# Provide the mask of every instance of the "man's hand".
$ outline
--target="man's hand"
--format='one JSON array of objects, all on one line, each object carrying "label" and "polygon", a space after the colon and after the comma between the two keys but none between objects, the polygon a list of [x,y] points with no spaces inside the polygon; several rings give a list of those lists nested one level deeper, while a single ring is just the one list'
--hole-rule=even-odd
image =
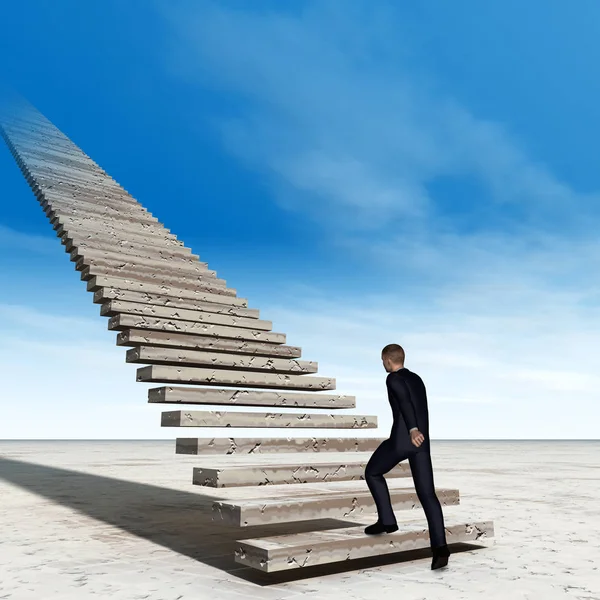
[{"label": "man's hand", "polygon": [[425,439],[423,434],[417,429],[410,431],[410,435],[412,443],[417,447],[418,447],[423,443],[424,439]]}]

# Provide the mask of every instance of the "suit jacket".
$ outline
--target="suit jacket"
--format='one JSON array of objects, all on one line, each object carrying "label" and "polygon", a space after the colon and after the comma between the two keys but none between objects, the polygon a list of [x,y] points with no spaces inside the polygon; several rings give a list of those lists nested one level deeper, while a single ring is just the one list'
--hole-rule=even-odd
[{"label": "suit jacket", "polygon": [[[430,448],[428,411],[427,398],[425,386],[420,376],[406,368],[402,368],[387,375],[386,382],[388,397],[393,414],[393,423],[390,435],[390,439],[393,443],[395,449],[403,454],[413,454],[417,452],[428,452]],[[425,440],[418,449],[411,441],[409,431],[412,427],[417,427],[424,436]]]}]

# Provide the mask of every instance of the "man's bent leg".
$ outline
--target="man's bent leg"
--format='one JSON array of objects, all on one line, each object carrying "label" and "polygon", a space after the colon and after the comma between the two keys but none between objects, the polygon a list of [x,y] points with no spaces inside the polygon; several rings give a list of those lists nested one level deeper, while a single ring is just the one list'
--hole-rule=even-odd
[{"label": "man's bent leg", "polygon": [[373,497],[377,508],[379,522],[385,525],[395,525],[397,524],[391,503],[388,486],[383,475],[388,472],[407,457],[399,455],[395,450],[390,440],[384,440],[374,452],[366,466],[365,471],[365,479]]},{"label": "man's bent leg", "polygon": [[416,492],[420,502],[423,507],[428,524],[430,539],[430,544],[433,549],[446,544],[444,521],[441,505],[435,491],[432,465],[430,452],[418,452],[413,455],[408,457]]}]

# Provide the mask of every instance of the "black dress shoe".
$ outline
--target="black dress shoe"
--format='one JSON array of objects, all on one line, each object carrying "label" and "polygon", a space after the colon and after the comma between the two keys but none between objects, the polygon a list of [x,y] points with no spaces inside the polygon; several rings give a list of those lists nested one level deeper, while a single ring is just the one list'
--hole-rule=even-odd
[{"label": "black dress shoe", "polygon": [[450,554],[447,545],[443,545],[432,549],[433,556],[431,568],[433,570],[441,568],[447,566],[448,562],[448,558]]},{"label": "black dress shoe", "polygon": [[388,525],[384,525],[378,521],[376,523],[365,528],[365,534],[372,534],[391,533],[398,530],[398,524]]}]

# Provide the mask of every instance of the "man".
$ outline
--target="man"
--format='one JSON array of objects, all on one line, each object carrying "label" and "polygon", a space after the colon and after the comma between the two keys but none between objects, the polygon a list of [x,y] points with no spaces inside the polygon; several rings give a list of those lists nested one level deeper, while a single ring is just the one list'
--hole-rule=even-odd
[{"label": "man", "polygon": [[391,502],[387,484],[383,476],[403,460],[408,459],[416,492],[424,511],[428,523],[430,540],[433,556],[431,569],[437,569],[448,564],[449,551],[446,542],[443,516],[440,502],[435,493],[430,448],[428,412],[426,390],[422,379],[415,373],[404,367],[405,353],[399,344],[389,344],[383,348],[381,357],[385,370],[389,373],[386,380],[389,401],[393,412],[393,423],[389,439],[383,441],[370,458],[365,470],[365,479],[374,499],[378,514],[378,522],[365,528],[365,534],[390,533],[398,529]]}]

